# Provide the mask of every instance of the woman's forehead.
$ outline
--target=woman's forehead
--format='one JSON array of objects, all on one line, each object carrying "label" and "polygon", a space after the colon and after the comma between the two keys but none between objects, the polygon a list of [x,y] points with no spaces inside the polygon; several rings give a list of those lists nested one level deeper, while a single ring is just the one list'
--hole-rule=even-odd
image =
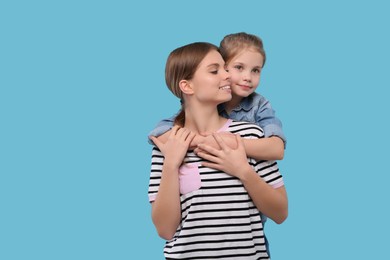
[{"label": "woman's forehead", "polygon": [[199,67],[203,67],[216,66],[216,65],[220,66],[224,66],[225,63],[221,55],[218,51],[212,50],[206,55],[199,65]]}]

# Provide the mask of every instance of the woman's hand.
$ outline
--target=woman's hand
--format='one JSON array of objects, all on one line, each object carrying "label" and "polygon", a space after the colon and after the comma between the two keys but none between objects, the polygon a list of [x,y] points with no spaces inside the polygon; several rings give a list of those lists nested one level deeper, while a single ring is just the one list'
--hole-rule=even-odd
[{"label": "woman's hand", "polygon": [[168,138],[165,143],[161,141],[157,138],[153,136],[150,137],[155,144],[160,150],[165,157],[164,164],[168,164],[173,167],[179,167],[182,163],[191,142],[196,135],[188,129],[179,127],[180,126],[174,126],[171,130]]},{"label": "woman's hand", "polygon": [[279,224],[283,222],[288,217],[288,206],[287,195],[284,186],[275,189],[258,176],[254,170],[249,164],[246,156],[243,141],[239,135],[236,135],[237,145],[237,149],[232,149],[227,146],[219,134],[213,134],[214,138],[221,148],[220,150],[204,144],[200,144],[199,147],[202,150],[196,154],[209,162],[201,162],[204,166],[220,170],[240,179],[259,211],[266,215]]},{"label": "woman's hand", "polygon": [[198,145],[199,150],[195,150],[198,156],[208,161],[209,162],[202,162],[202,165],[211,168],[217,169],[227,173],[240,179],[249,171],[253,170],[252,169],[248,162],[245,151],[243,141],[239,135],[235,135],[235,139],[238,146],[234,149],[230,148],[224,141],[220,134],[216,133],[211,134],[214,138],[220,149],[217,149],[209,145],[203,144]]},{"label": "woman's hand", "polygon": [[[212,133],[206,133],[202,134],[198,134],[194,139],[191,145],[195,144],[194,151],[196,153],[202,152],[206,153],[206,151],[205,151],[200,148],[199,149],[199,144],[205,144],[209,146],[219,150],[220,149],[220,145],[218,143],[215,139]],[[236,135],[229,132],[221,132],[216,134],[222,137],[223,142],[229,147],[232,149],[236,149],[237,148],[237,144]]]}]

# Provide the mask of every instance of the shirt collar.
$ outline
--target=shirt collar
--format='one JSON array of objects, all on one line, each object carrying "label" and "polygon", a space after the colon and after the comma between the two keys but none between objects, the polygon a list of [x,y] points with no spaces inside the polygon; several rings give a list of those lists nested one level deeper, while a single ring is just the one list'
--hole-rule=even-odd
[{"label": "shirt collar", "polygon": [[[240,103],[237,107],[232,110],[234,111],[245,110],[246,112],[251,110],[252,109],[254,105],[253,101],[255,93],[253,93],[247,97],[242,99]],[[226,110],[224,104],[220,104],[218,107],[219,114],[220,113]]]},{"label": "shirt collar", "polygon": [[252,109],[254,105],[253,98],[254,100],[254,94],[256,93],[252,93],[252,94],[247,97],[248,98],[243,98],[239,105],[243,110],[248,111]]}]

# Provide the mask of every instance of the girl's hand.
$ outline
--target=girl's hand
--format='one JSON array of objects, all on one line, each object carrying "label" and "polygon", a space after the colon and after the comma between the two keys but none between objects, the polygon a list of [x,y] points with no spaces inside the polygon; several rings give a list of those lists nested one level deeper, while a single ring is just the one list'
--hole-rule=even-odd
[{"label": "girl's hand", "polygon": [[198,156],[208,161],[209,162],[202,162],[202,165],[211,168],[217,169],[227,173],[240,179],[249,171],[249,173],[252,169],[247,160],[243,142],[240,136],[236,134],[235,138],[237,143],[237,148],[233,149],[228,146],[224,141],[220,135],[221,134],[214,133],[212,135],[217,143],[221,149],[215,149],[215,148],[205,144],[199,144],[198,146],[200,150],[196,151]]},{"label": "girl's hand", "polygon": [[[212,133],[205,133],[207,134],[202,134],[203,139],[198,142],[194,151],[196,153],[200,152],[204,152],[206,153],[207,152],[199,148],[198,144],[205,144],[212,147],[216,149],[220,149],[220,146],[214,137]],[[221,132],[216,134],[222,137],[223,141],[228,147],[232,149],[236,149],[237,148],[237,144],[236,135],[229,132]]]},{"label": "girl's hand", "polygon": [[191,142],[196,135],[188,129],[179,127],[180,126],[174,126],[171,131],[168,138],[165,143],[162,142],[157,138],[153,136],[150,137],[155,144],[160,150],[164,156],[164,165],[168,164],[173,167],[180,167],[183,161],[188,149]]}]

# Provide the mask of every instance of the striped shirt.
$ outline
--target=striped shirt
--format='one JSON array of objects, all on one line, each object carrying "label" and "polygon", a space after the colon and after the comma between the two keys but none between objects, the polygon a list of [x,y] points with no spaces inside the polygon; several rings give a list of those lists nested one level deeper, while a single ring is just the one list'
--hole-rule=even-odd
[{"label": "striped shirt", "polygon": [[[232,259],[236,260],[245,259],[269,259],[266,247],[262,221],[260,212],[256,207],[239,179],[221,171],[199,165],[204,160],[195,155],[192,151],[188,151],[184,163],[179,170],[181,210],[181,223],[172,239],[166,242],[164,253],[166,259]],[[283,180],[275,161],[257,161],[253,159],[248,159],[249,163],[261,178],[267,183],[275,188],[283,186]],[[163,157],[160,151],[154,146],[152,153],[151,173],[148,193],[150,202],[154,201],[158,191],[162,171]],[[244,138],[255,139],[264,137],[263,131],[258,126],[251,123],[228,120],[227,124],[219,131],[226,131],[237,134]]]}]

